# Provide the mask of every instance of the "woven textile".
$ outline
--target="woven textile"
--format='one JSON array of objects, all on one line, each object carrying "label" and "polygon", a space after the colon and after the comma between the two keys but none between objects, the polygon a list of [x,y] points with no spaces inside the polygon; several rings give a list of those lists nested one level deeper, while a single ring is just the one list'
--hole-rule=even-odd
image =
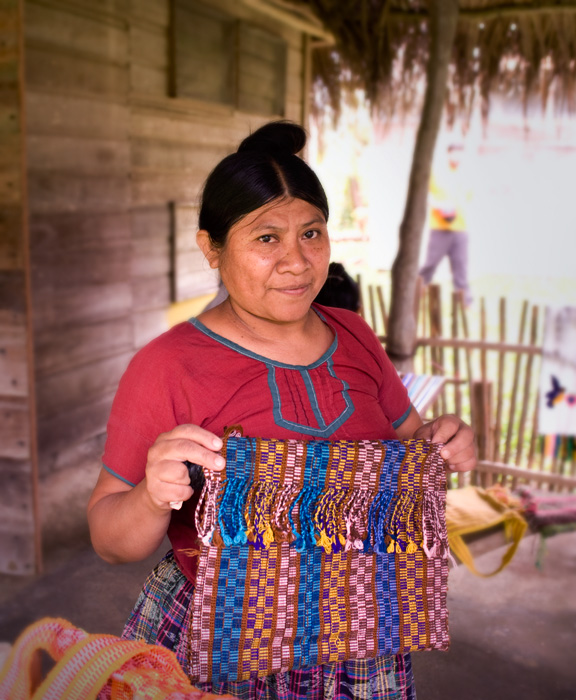
[{"label": "woven textile", "polygon": [[432,648],[445,649],[448,645],[446,600],[449,551],[445,523],[446,479],[439,446],[420,440],[398,441],[317,441],[277,440],[231,436],[225,439],[222,451],[226,459],[226,474],[209,473],[198,505],[196,523],[202,544],[191,611],[189,676],[197,681],[248,679],[297,668]]},{"label": "woven textile", "polygon": [[[15,643],[10,656],[0,671],[0,699],[7,700],[181,700],[233,700],[228,696],[216,696],[193,687],[185,675],[174,654],[165,648],[140,641],[124,641],[112,635],[89,634],[60,618],[43,618],[25,629]],[[55,662],[45,678],[40,677],[37,653],[45,650]]]}]

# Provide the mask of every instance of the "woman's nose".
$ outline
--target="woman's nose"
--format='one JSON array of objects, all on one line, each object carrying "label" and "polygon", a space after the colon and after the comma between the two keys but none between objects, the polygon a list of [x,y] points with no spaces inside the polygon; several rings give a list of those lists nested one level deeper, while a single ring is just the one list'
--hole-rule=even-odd
[{"label": "woman's nose", "polygon": [[300,241],[295,241],[286,244],[284,248],[282,258],[279,260],[278,267],[280,271],[290,271],[296,273],[303,271],[309,267],[309,262],[304,249]]}]

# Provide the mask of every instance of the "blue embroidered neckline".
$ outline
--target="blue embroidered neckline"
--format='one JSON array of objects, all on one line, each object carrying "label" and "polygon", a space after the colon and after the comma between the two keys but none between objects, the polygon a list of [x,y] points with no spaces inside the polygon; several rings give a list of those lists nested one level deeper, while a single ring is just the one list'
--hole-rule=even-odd
[{"label": "blue embroidered neckline", "polygon": [[[334,339],[327,351],[317,360],[309,365],[294,365],[272,360],[266,357],[253,352],[226,338],[208,329],[202,322],[195,318],[191,318],[190,323],[201,332],[220,344],[232,350],[266,365],[268,372],[268,384],[272,398],[274,422],[280,427],[296,432],[318,438],[328,437],[352,415],[355,409],[349,393],[349,387],[346,381],[338,378],[334,370],[332,357],[338,346],[338,336],[336,330],[328,324],[334,335]],[[319,427],[292,422],[285,419],[282,413],[282,400],[276,379],[276,369],[285,369],[299,372],[304,381],[309,402]],[[321,413],[314,386],[309,372],[325,364],[329,375],[341,382],[345,407],[339,416],[327,424]],[[322,314],[315,310],[323,322],[327,323]]]},{"label": "blue embroidered neckline", "polygon": [[291,369],[300,371],[314,369],[320,366],[332,357],[338,346],[338,336],[336,331],[331,325],[327,324],[325,319],[320,313],[316,311],[318,315],[330,329],[334,334],[334,339],[331,345],[319,359],[308,365],[294,365],[277,361],[271,359],[249,350],[238,344],[212,331],[196,318],[189,319],[190,323],[203,333],[217,342],[243,355],[264,363],[270,365],[280,368]]}]

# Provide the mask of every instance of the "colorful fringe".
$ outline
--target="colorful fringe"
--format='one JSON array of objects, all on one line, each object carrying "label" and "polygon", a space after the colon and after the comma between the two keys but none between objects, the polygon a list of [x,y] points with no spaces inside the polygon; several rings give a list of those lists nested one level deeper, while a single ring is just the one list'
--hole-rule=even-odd
[{"label": "colorful fringe", "polygon": [[196,513],[196,527],[203,543],[192,607],[190,676],[198,681],[246,679],[295,668],[428,648],[448,648],[446,601],[448,544],[445,521],[446,477],[439,447],[426,441],[287,441],[227,436],[222,452],[226,459],[225,476],[209,472]]}]

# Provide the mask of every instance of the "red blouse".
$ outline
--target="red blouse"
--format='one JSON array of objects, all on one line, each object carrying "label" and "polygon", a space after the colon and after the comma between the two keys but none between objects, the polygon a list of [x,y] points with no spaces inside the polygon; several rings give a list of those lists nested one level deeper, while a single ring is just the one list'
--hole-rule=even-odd
[{"label": "red blouse", "polygon": [[[334,332],[334,341],[326,353],[310,366],[297,366],[273,361],[254,353],[212,332],[196,319],[178,325],[154,340],[135,355],[119,384],[108,424],[108,433],[103,459],[104,467],[115,476],[134,486],[144,478],[148,450],[160,434],[184,423],[196,424],[220,436],[228,426],[241,425],[245,436],[274,438],[329,439],[394,439],[395,430],[409,414],[410,404],[406,390],[377,338],[367,324],[354,312],[316,305],[316,310]],[[191,581],[195,578],[196,559],[183,551],[198,548],[193,516],[198,494],[194,495],[179,511],[174,511],[168,533],[179,566]]]}]

